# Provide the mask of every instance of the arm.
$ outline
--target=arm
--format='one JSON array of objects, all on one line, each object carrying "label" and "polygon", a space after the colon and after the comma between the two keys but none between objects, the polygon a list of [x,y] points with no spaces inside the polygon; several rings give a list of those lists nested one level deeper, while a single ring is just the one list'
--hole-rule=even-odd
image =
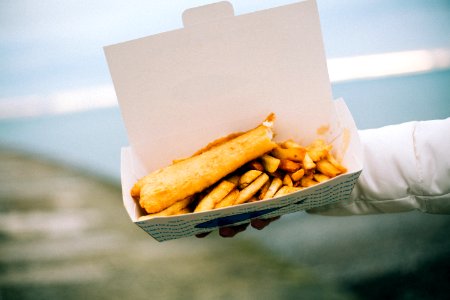
[{"label": "arm", "polygon": [[364,162],[363,171],[352,193],[351,198],[346,202],[313,209],[308,212],[326,215],[345,215],[402,212],[416,210],[431,213],[450,214],[450,118],[442,120],[411,122],[374,129],[360,131],[360,136],[363,144]]}]

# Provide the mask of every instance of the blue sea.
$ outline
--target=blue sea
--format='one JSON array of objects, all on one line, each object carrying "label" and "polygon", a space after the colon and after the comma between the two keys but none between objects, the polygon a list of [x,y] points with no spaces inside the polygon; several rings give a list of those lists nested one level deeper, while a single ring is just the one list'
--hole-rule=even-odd
[{"label": "blue sea", "polygon": [[[118,107],[86,111],[85,112],[0,121],[0,147],[11,148],[62,163],[118,181],[120,174],[120,147],[128,145],[126,130]],[[374,80],[363,80],[332,85],[335,98],[342,97],[346,101],[359,129],[366,129],[415,120],[437,119],[450,117],[450,70],[399,77],[393,77]]]}]

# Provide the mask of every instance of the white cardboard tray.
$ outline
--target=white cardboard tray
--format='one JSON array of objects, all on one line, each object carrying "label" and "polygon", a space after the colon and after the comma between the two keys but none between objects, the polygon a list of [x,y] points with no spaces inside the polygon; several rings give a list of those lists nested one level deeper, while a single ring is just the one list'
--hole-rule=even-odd
[{"label": "white cardboard tray", "polygon": [[[122,184],[124,205],[131,219],[158,241],[173,239],[213,230],[218,227],[243,223],[255,217],[271,217],[347,199],[362,169],[360,143],[354,122],[343,100],[333,101],[322,40],[316,1],[306,1],[234,17],[231,3],[222,2],[188,10],[183,14],[184,28],[105,47],[106,56],[131,146],[122,149]],[[275,124],[276,140],[293,139],[305,145],[320,136],[332,143],[335,153],[348,169],[347,173],[327,182],[284,197],[206,212],[170,217],[160,217],[141,222],[137,221],[141,211],[129,194],[132,185],[141,177],[151,171],[169,165],[173,159],[187,157],[213,140],[230,133],[247,130],[259,124],[272,111],[277,117]],[[324,134],[318,135],[319,128],[330,128]]]}]

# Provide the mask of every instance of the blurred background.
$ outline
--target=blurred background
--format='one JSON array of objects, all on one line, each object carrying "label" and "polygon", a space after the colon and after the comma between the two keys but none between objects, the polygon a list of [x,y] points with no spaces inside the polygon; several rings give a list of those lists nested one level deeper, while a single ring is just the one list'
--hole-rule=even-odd
[{"label": "blurred background", "polygon": [[[120,148],[128,143],[102,47],[108,45],[182,27],[181,14],[185,9],[214,2],[189,0],[161,1],[17,1],[1,0],[0,5],[0,299],[145,299],[380,299],[449,299],[450,216],[425,214],[417,212],[388,215],[341,217],[323,217],[301,213],[285,216],[261,232],[250,229],[232,239],[224,240],[214,233],[204,239],[189,238],[158,243],[130,222],[122,206],[120,183]],[[409,121],[450,117],[450,2],[446,0],[425,1],[415,0],[341,1],[317,0],[334,97],[344,97],[360,130]],[[296,1],[231,1],[237,15],[291,3]]]}]

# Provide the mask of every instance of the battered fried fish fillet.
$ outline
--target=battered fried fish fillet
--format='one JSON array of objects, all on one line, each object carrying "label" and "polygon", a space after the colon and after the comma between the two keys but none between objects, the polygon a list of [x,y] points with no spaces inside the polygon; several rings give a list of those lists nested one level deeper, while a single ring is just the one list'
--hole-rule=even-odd
[{"label": "battered fried fish fillet", "polygon": [[140,179],[134,186],[131,191],[131,195],[135,198],[139,198],[140,205],[149,213],[156,213],[161,211],[178,201],[202,191],[250,161],[272,150],[277,145],[272,141],[273,135],[272,128],[274,117],[272,113],[261,125],[251,130],[230,139],[214,145],[206,150],[189,158],[179,161],[167,167],[158,170]]}]

